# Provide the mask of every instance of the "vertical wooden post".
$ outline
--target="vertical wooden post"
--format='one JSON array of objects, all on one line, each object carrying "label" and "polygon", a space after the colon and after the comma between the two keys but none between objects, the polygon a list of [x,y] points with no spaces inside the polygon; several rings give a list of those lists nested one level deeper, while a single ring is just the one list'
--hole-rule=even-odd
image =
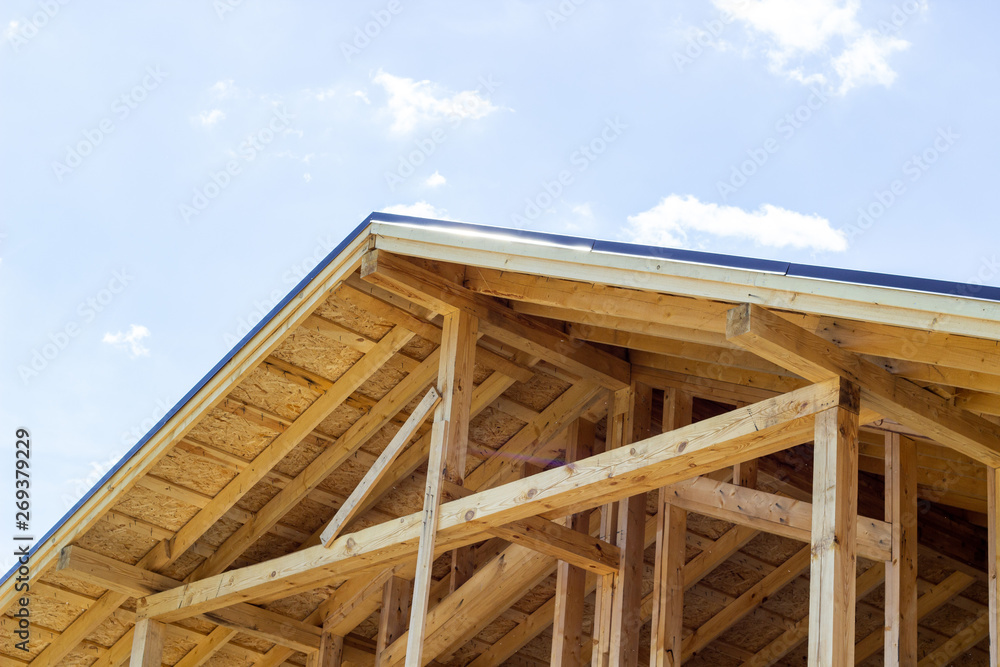
[{"label": "vertical wooden post", "polygon": [[[556,667],[581,667],[582,663],[583,623],[584,602],[586,591],[586,571],[560,560],[557,566],[557,575],[550,664]],[[594,438],[594,424],[579,418],[568,429],[566,463],[589,457],[592,453]],[[568,517],[567,527],[580,532],[589,533],[590,512],[581,512]]]},{"label": "vertical wooden post", "polygon": [[[757,487],[758,467],[757,459],[750,460],[734,464],[733,469],[733,484],[753,489]],[[747,403],[741,402],[737,402],[736,407],[741,408],[747,405]]]},{"label": "vertical wooden post", "polygon": [[989,597],[990,651],[990,664],[995,665],[1000,664],[1000,468],[993,468],[987,467],[988,492],[988,545]]},{"label": "vertical wooden post", "polygon": [[916,664],[918,660],[917,647],[917,516],[918,512],[916,446],[913,441],[898,434],[887,432],[885,438],[885,520],[891,523],[892,537],[892,559],[885,564],[885,620],[884,663],[886,667],[897,667]]},{"label": "vertical wooden post", "polygon": [[818,667],[853,667],[855,651],[856,556],[857,492],[858,476],[858,426],[859,392],[856,385],[842,380],[840,405],[817,414],[815,421],[813,497],[811,547],[809,636],[808,659],[810,665]]},{"label": "vertical wooden post", "polygon": [[433,582],[431,578],[442,480],[448,476],[464,477],[464,461],[468,438],[469,406],[473,389],[472,374],[478,322],[476,318],[461,310],[445,313],[442,335],[438,390],[442,398],[435,412],[431,433],[421,533],[418,548],[405,663],[406,667],[422,667],[422,654],[430,589]]},{"label": "vertical wooden post", "polygon": [[134,630],[130,665],[134,667],[161,667],[166,627],[164,623],[150,619],[142,619],[137,621]]},{"label": "vertical wooden post", "polygon": [[[686,551],[686,512],[670,504],[668,495],[661,489],[659,496],[657,522],[656,553],[654,569],[654,579],[650,667],[679,667],[682,662],[684,571]],[[690,424],[692,420],[692,396],[671,388],[665,392],[663,411],[663,432]]]},{"label": "vertical wooden post", "polygon": [[[609,667],[611,651],[614,597],[618,574],[602,576],[595,594],[595,610],[593,628],[593,636],[592,667]],[[627,433],[631,431],[630,415],[631,389],[627,388],[612,393],[608,411],[605,444],[605,451],[620,447],[623,443]],[[601,507],[601,539],[617,545],[620,503],[610,503]]]},{"label": "vertical wooden post", "polygon": [[321,636],[320,647],[318,651],[307,656],[307,667],[341,667],[343,661],[344,643],[344,638],[325,630]]},{"label": "vertical wooden post", "polygon": [[406,631],[406,624],[410,614],[411,600],[411,582],[405,579],[393,576],[385,583],[378,631],[375,663],[376,667],[380,666],[382,651],[389,646]]},{"label": "vertical wooden post", "polygon": [[[617,544],[621,550],[621,559],[613,597],[610,662],[611,667],[638,667],[640,633],[643,623],[640,612],[642,597],[642,578],[644,566],[645,530],[647,495],[643,493],[624,500],[619,503]],[[647,385],[633,382],[631,388],[631,399],[628,406],[628,418],[624,421],[618,446],[626,446],[631,443],[645,439],[651,435],[651,417],[652,389]]]}]

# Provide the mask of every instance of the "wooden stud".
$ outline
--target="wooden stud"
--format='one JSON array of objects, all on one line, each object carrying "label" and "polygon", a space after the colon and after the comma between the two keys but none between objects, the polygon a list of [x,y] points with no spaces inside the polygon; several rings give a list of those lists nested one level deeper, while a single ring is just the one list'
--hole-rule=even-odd
[{"label": "wooden stud", "polygon": [[[642,594],[644,539],[646,519],[646,492],[623,500],[619,504],[617,545],[621,553],[620,565],[614,591],[612,613],[610,666],[615,667],[637,667],[639,659],[639,648],[641,627],[640,610]],[[630,443],[642,441],[650,437],[652,398],[652,389],[648,385],[633,383],[630,392],[627,417],[621,424],[620,440],[615,445],[626,448]]]},{"label": "wooden stud", "polygon": [[892,533],[892,559],[886,562],[885,589],[885,624],[884,663],[886,667],[897,667],[916,664],[918,657],[917,616],[917,518],[918,514],[916,446],[914,442],[895,433],[885,433],[885,493],[886,521],[890,524]]},{"label": "wooden stud", "polygon": [[845,385],[840,406],[817,414],[815,421],[812,536],[811,538],[812,560],[810,583],[809,664],[821,667],[853,667],[856,589],[855,571],[857,554],[858,410],[859,395],[856,386]]},{"label": "wooden stud", "polygon": [[1000,468],[987,468],[988,493],[988,546],[989,600],[989,625],[991,664],[1000,664]]},{"label": "wooden stud", "polygon": [[131,667],[161,667],[163,654],[163,650],[166,627],[164,623],[149,619],[141,619],[135,625],[130,663]]},{"label": "wooden stud", "polygon": [[[556,667],[580,667],[582,663],[581,651],[583,643],[583,616],[586,587],[587,571],[560,559],[557,566],[555,604],[551,646],[550,664]],[[594,427],[591,422],[579,419],[569,429],[566,453],[566,464],[585,458],[592,453],[594,438]],[[589,534],[590,512],[572,514],[567,520],[567,527],[578,532]]]},{"label": "wooden stud", "polygon": [[[472,354],[469,350],[475,346],[476,319],[466,312],[457,310],[446,314],[443,328],[438,381],[438,389],[443,399],[436,410],[433,424],[420,535],[417,554],[411,612],[406,650],[406,667],[423,667],[422,658],[428,605],[432,581],[431,572],[434,559],[441,487],[450,457],[449,451],[453,448],[465,448],[467,444],[468,409],[472,386]],[[465,424],[466,430],[462,433],[454,425]]]},{"label": "wooden stud", "polygon": [[401,636],[406,630],[406,624],[410,613],[411,601],[411,581],[398,577],[393,577],[385,584],[379,624],[375,663],[376,667],[381,665],[380,657],[385,648],[389,646]]},{"label": "wooden stud", "polygon": [[344,637],[328,632],[324,632],[321,638],[320,646],[319,650],[308,655],[307,662],[307,667],[341,667],[344,657]]},{"label": "wooden stud", "polygon": [[[655,667],[679,667],[682,661],[683,617],[683,607],[685,584],[686,531],[687,511],[670,503],[670,494],[664,489],[660,489],[658,498],[656,554],[654,568],[650,666]],[[691,395],[675,390],[667,390],[664,394],[662,426],[664,432],[684,426],[692,422],[693,402]]]},{"label": "wooden stud", "polygon": [[[611,667],[614,598],[617,582],[618,572],[602,576],[595,597],[595,609],[592,641],[594,645],[592,660],[592,667]],[[605,442],[605,451],[621,448],[630,427],[628,422],[631,403],[631,387],[610,393]],[[601,508],[601,524],[600,531],[601,539],[618,546],[621,503],[608,503]]]}]

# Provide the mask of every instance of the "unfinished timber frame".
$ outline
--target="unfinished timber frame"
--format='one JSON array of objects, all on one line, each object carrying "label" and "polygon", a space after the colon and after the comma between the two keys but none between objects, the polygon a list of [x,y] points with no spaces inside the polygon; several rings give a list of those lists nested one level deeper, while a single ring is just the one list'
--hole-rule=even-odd
[{"label": "unfinished timber frame", "polygon": [[[261,323],[56,526],[33,553],[30,592],[20,591],[11,572],[1,588],[0,664],[45,666],[356,665],[387,667],[533,665],[616,667],[702,665],[997,665],[1000,636],[1000,301],[978,288],[569,238],[374,213]],[[17,614],[31,610],[27,632]]]}]

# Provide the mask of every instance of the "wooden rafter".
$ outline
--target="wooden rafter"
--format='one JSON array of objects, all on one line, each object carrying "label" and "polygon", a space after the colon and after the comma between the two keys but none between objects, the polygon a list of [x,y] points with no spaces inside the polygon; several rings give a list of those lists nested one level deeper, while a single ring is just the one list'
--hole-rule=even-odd
[{"label": "wooden rafter", "polygon": [[499,341],[531,354],[541,356],[576,374],[590,379],[614,390],[626,388],[629,382],[628,364],[606,352],[584,343],[568,340],[563,333],[520,315],[489,298],[474,294],[461,286],[447,281],[407,261],[375,249],[364,256],[362,264],[362,278],[437,312],[445,312],[461,308],[479,319],[482,331]]},{"label": "wooden rafter", "polygon": [[977,460],[994,467],[1000,465],[1000,426],[968,411],[953,407],[945,400],[910,381],[892,376],[889,372],[760,307],[747,304],[728,311],[727,337],[748,349],[813,381],[837,377],[842,377],[858,384],[862,393],[862,400],[882,415],[900,421]]}]

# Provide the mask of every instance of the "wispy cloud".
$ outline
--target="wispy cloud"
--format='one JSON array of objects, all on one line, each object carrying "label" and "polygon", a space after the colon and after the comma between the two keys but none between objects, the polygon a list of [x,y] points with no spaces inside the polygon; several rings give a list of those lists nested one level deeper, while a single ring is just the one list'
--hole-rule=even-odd
[{"label": "wispy cloud", "polygon": [[430,187],[434,188],[447,184],[447,179],[436,170],[431,176],[426,179],[425,184]]},{"label": "wispy cloud", "polygon": [[127,351],[132,359],[149,355],[149,350],[141,341],[150,336],[150,331],[146,326],[132,324],[126,334],[120,331],[114,334],[107,332],[101,341]]},{"label": "wispy cloud", "polygon": [[398,77],[380,70],[373,78],[373,82],[382,87],[389,96],[385,110],[392,118],[391,130],[398,134],[408,133],[424,122],[450,120],[477,119],[484,117],[500,109],[477,90],[471,90],[452,93],[427,80],[419,81],[403,77]]},{"label": "wispy cloud", "polygon": [[241,90],[236,86],[233,79],[228,79],[224,80],[220,80],[211,87],[210,91],[215,98],[219,99],[227,99],[239,96],[241,94]]},{"label": "wispy cloud", "polygon": [[[748,53],[763,52],[773,72],[804,84],[828,84],[842,94],[862,85],[891,86],[897,75],[888,62],[888,56],[910,46],[907,41],[879,30],[863,28],[858,18],[861,0],[713,0],[713,4],[727,17],[744,25],[753,41]],[[927,1],[914,0],[912,13],[924,13]]]},{"label": "wispy cloud", "polygon": [[203,111],[194,119],[203,126],[207,127],[212,126],[225,119],[226,115],[221,109],[214,109],[210,111]]},{"label": "wispy cloud", "polygon": [[420,201],[413,204],[399,204],[386,207],[382,209],[382,212],[416,217],[439,219],[449,219],[447,212],[432,205],[425,201]]},{"label": "wispy cloud", "polygon": [[779,248],[788,247],[799,249],[808,248],[818,251],[845,251],[848,246],[845,232],[832,228],[827,219],[817,215],[806,215],[768,204],[763,205],[755,211],[747,211],[739,207],[700,202],[696,197],[671,194],[650,210],[628,217],[627,235],[635,242],[661,246],[684,247],[697,246],[701,236],[727,237],[751,241],[759,245]]}]

